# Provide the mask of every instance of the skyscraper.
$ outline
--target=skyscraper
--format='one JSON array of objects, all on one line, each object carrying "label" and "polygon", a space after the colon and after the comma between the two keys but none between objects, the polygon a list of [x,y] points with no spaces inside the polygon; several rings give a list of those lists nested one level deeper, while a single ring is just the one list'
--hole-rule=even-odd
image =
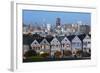
[{"label": "skyscraper", "polygon": [[60,18],[56,18],[56,26],[60,26],[61,24],[61,19]]}]

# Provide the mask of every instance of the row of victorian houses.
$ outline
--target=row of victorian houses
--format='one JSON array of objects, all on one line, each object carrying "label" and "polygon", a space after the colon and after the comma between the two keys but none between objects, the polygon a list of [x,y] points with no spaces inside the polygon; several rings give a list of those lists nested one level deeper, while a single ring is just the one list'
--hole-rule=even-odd
[{"label": "row of victorian houses", "polygon": [[73,55],[74,53],[75,55],[76,51],[80,50],[84,52],[90,53],[91,49],[91,35],[89,34],[73,35],[67,36],[56,36],[54,37],[50,36],[42,37],[38,34],[32,34],[34,35],[27,34],[29,35],[24,34],[26,35],[23,35],[23,53],[27,52],[29,49],[32,49],[36,51],[37,53],[44,52],[50,53],[51,56],[53,56],[56,51],[58,51],[62,52],[68,50],[72,52]]}]

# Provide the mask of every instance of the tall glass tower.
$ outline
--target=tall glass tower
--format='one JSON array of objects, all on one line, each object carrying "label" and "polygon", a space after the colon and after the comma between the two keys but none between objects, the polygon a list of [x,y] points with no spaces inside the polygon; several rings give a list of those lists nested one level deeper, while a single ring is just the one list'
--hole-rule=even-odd
[{"label": "tall glass tower", "polygon": [[61,24],[61,19],[60,18],[56,18],[56,26],[60,26]]}]

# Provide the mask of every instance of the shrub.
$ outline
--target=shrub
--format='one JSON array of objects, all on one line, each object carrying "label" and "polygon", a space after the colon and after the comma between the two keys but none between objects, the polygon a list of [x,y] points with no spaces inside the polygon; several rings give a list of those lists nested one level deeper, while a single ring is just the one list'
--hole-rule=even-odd
[{"label": "shrub", "polygon": [[55,57],[57,58],[61,58],[62,54],[60,51],[56,51],[54,54]]},{"label": "shrub", "polygon": [[78,50],[77,52],[76,50],[76,56],[82,56],[83,52],[82,50]]},{"label": "shrub", "polygon": [[91,55],[91,54],[87,52],[83,52],[83,57],[90,57]]},{"label": "shrub", "polygon": [[37,55],[36,51],[32,50],[28,50],[24,55],[24,57],[28,57],[35,56]]},{"label": "shrub", "polygon": [[65,50],[64,53],[65,56],[71,56],[72,54],[73,53],[69,50]]}]

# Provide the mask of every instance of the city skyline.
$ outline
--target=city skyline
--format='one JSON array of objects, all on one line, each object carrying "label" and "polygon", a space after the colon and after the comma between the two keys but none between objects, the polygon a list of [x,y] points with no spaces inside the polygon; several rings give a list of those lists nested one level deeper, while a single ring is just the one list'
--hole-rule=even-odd
[{"label": "city skyline", "polygon": [[74,12],[65,12],[57,11],[59,12],[53,11],[49,11],[35,10],[23,10],[23,17],[22,15],[23,18],[22,19],[24,24],[28,25],[31,24],[36,25],[34,24],[40,25],[47,24],[56,25],[56,18],[60,18],[61,20],[61,25],[66,24],[70,24],[80,22],[80,21],[84,24],[90,25],[91,23],[91,14],[90,13],[86,13]]},{"label": "city skyline", "polygon": [[65,12],[57,11],[59,12],[49,11],[45,11],[27,10],[23,10],[23,44],[23,62],[36,62],[49,61],[53,61],[70,60],[80,60],[91,59],[91,14],[89,13],[70,12]]}]

